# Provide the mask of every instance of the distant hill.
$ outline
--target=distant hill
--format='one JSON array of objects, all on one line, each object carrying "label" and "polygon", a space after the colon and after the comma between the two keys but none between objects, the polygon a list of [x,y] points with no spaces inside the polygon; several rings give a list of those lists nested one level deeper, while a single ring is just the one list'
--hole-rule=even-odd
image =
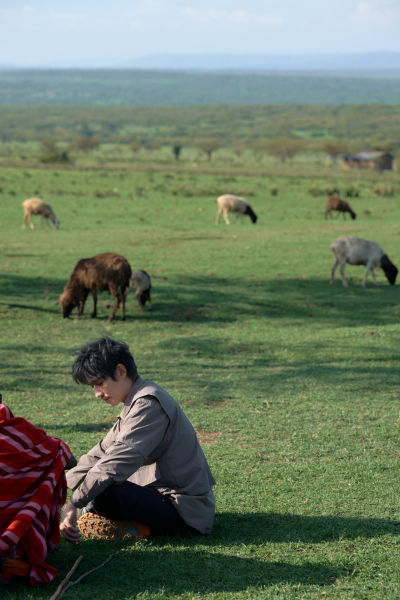
[{"label": "distant hill", "polygon": [[122,67],[129,68],[172,70],[235,70],[280,71],[334,71],[338,72],[353,71],[376,71],[389,70],[396,71],[400,76],[400,53],[388,52],[377,52],[357,54],[277,55],[205,54],[166,54],[140,57],[121,64]]},{"label": "distant hill", "polygon": [[[129,69],[187,71],[252,71],[305,73],[310,72],[345,74],[351,73],[375,75],[400,76],[400,52],[373,52],[367,53],[290,55],[254,54],[164,54],[146,56],[129,59],[123,61],[111,58],[79,59],[69,59],[62,61],[50,61],[37,66],[37,69]],[[33,68],[25,65],[0,64],[0,70]]]}]

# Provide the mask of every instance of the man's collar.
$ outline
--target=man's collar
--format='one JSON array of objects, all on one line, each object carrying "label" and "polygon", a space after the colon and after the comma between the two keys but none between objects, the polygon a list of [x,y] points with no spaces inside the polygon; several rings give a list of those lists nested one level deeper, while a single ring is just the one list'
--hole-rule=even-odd
[{"label": "man's collar", "polygon": [[134,397],[139,390],[142,386],[145,381],[145,380],[138,376],[133,383],[131,388],[127,396],[120,414],[120,418],[124,418],[129,411],[130,408]]}]

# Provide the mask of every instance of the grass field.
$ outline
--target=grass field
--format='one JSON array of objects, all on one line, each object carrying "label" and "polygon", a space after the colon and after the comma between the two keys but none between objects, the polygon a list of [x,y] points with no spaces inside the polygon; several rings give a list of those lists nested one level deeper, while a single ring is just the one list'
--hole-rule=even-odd
[{"label": "grass field", "polygon": [[[397,287],[389,286],[381,270],[376,275],[382,286],[362,288],[363,267],[346,267],[349,289],[328,284],[333,258],[328,245],[340,235],[354,235],[379,242],[395,264],[400,265],[399,227],[400,203],[398,174],[368,175],[365,181],[339,171],[323,180],[325,171],[282,169],[267,177],[164,171],[26,169],[2,168],[0,174],[2,216],[0,244],[1,394],[12,410],[67,442],[77,457],[91,448],[105,433],[120,412],[96,402],[92,390],[76,386],[70,378],[71,350],[104,332],[130,344],[141,375],[156,381],[176,398],[197,430],[214,475],[217,510],[213,534],[203,539],[149,539],[139,543],[83,540],[78,548],[61,541],[58,552],[47,557],[59,570],[59,578],[44,589],[32,589],[20,581],[12,581],[1,593],[6,600],[48,599],[80,554],[84,556],[75,577],[103,562],[115,550],[121,551],[111,562],[66,593],[65,600],[165,600],[173,598],[315,600],[400,599],[399,417],[398,358],[400,300]],[[127,299],[127,321],[108,323],[110,296],[102,294],[97,321],[90,319],[91,299],[82,318],[62,319],[57,300],[78,259],[109,250],[127,257],[133,269],[142,268],[152,274],[153,310],[140,312],[132,294]],[[358,220],[323,220],[325,198],[310,196],[309,188],[331,182],[333,177],[339,186],[354,182],[361,196],[350,200]],[[258,223],[214,224],[217,194],[229,191],[247,196],[259,218]],[[61,223],[59,231],[42,229],[37,219],[35,231],[21,231],[23,199],[36,195],[51,203]],[[392,198],[377,198],[372,192],[375,179],[387,178],[398,191]],[[270,187],[277,186],[278,196],[271,196]]]}]

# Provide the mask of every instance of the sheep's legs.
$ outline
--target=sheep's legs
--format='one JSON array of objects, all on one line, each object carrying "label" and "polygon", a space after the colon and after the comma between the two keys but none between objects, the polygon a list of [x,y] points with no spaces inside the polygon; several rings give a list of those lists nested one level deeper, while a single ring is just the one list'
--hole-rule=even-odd
[{"label": "sheep's legs", "polygon": [[80,316],[82,315],[84,310],[85,304],[88,295],[88,291],[84,296],[82,301],[82,305],[79,308],[77,315]]},{"label": "sheep's legs", "polygon": [[371,273],[375,286],[379,287],[379,283],[377,281],[375,277],[374,270],[371,266]]},{"label": "sheep's legs", "polygon": [[379,284],[376,279],[375,276],[372,266],[373,265],[368,264],[366,270],[364,278],[362,283],[362,287],[365,288],[366,288],[366,283],[369,272],[371,272],[372,278],[375,285],[375,286],[379,286]]},{"label": "sheep's legs", "polygon": [[135,295],[139,305],[139,308],[142,310],[144,306],[141,298],[141,293],[139,292],[138,291]]},{"label": "sheep's legs", "polygon": [[222,210],[223,209],[218,209],[215,223],[218,225],[219,223],[220,217]]},{"label": "sheep's legs", "polygon": [[26,230],[26,222],[27,216],[28,215],[24,214],[23,221],[22,229],[25,230]]},{"label": "sheep's legs", "polygon": [[30,224],[31,231],[32,230],[34,230],[34,226],[32,220],[31,214],[29,212],[27,216]]},{"label": "sheep's legs", "polygon": [[228,212],[229,211],[225,210],[222,212],[224,213],[224,217],[226,225],[230,225],[230,222],[228,216]]},{"label": "sheep's legs", "polygon": [[119,306],[120,302],[120,297],[119,292],[115,297],[115,302],[112,310],[109,316],[108,320],[111,321],[112,321]]},{"label": "sheep's legs", "polygon": [[121,320],[125,321],[125,310],[126,294],[127,296],[125,289],[123,288],[121,289],[122,295],[121,301],[122,299],[122,311]]},{"label": "sheep's legs", "polygon": [[48,217],[41,215],[41,226],[42,230],[44,227],[44,223],[45,221],[46,228],[49,229],[50,227],[48,223]]},{"label": "sheep's legs", "polygon": [[335,271],[339,263],[339,262],[336,258],[336,260],[333,266],[331,271],[331,275],[330,284],[333,285],[334,285],[334,277]]},{"label": "sheep's legs", "polygon": [[126,298],[124,294],[122,297],[121,303],[122,305],[122,309],[121,320],[124,321],[125,319],[125,302]]},{"label": "sheep's legs", "polygon": [[348,286],[348,284],[345,278],[344,273],[346,263],[344,262],[342,262],[341,265],[340,270],[343,286],[347,288]]},{"label": "sheep's legs", "polygon": [[[93,314],[92,312],[91,318],[96,318],[97,314],[97,292],[96,290],[92,290],[92,294],[94,303]],[[83,313],[83,308],[82,311]]]}]

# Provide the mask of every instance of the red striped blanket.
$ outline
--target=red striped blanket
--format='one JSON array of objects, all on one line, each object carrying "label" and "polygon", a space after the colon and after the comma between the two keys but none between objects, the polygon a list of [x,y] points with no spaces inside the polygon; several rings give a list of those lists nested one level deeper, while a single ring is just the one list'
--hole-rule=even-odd
[{"label": "red striped blanket", "polygon": [[64,469],[71,455],[69,447],[59,439],[47,436],[45,432],[22,418],[14,417],[9,408],[1,403],[0,394],[0,553],[18,545],[23,549],[32,565],[30,576],[30,585],[40,586],[55,578],[58,570],[45,562],[46,554],[58,544],[60,538],[59,523],[60,511],[66,499],[67,489]]}]

